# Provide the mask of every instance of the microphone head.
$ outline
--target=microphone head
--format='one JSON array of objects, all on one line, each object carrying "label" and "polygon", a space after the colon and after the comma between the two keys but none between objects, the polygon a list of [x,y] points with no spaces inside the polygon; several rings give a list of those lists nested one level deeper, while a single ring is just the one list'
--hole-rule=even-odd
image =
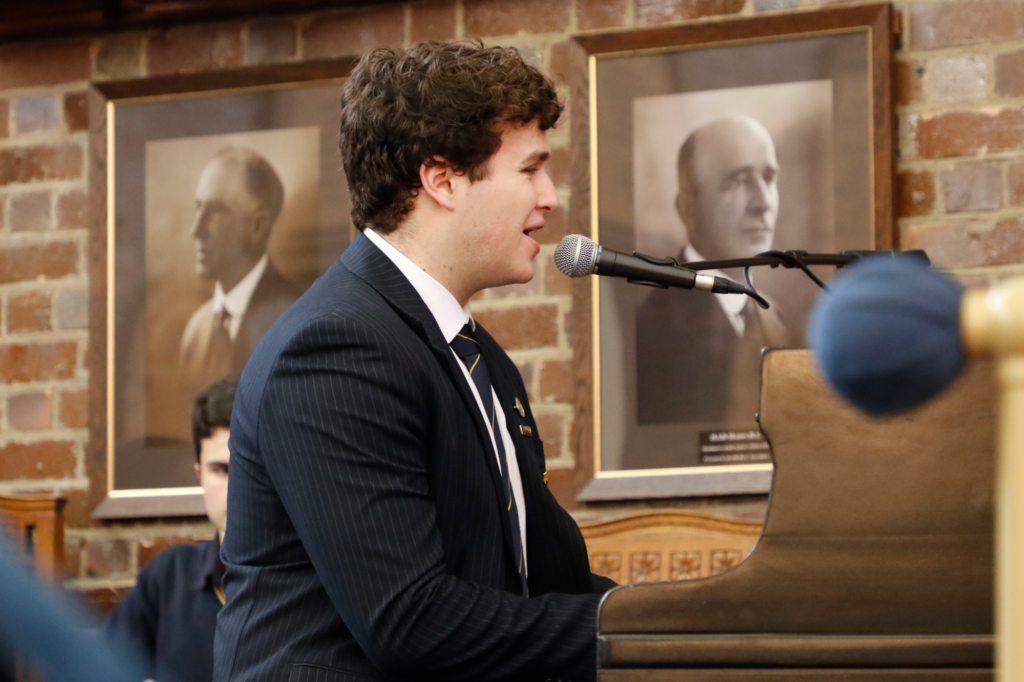
[{"label": "microphone head", "polygon": [[963,293],[959,285],[914,258],[898,256],[894,258],[868,258],[850,267],[815,304],[808,327],[807,343],[815,350],[820,371],[835,390],[863,411],[875,415],[893,414],[916,407],[938,394],[952,382],[966,363],[961,341],[960,306]]},{"label": "microphone head", "polygon": [[580,277],[595,273],[599,247],[594,241],[584,236],[576,234],[571,234],[563,238],[557,246],[554,252],[554,261],[559,271],[570,277]]}]

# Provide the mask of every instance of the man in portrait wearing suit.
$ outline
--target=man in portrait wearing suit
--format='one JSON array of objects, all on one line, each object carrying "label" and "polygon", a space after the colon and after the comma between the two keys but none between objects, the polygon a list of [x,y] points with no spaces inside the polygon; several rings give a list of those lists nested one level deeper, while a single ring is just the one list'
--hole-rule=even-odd
[{"label": "man in portrait wearing suit", "polygon": [[[642,424],[730,420],[751,422],[759,404],[760,348],[768,346],[788,343],[786,328],[773,307],[764,311],[746,296],[672,290],[652,290],[637,312],[637,367],[638,421]],[[761,123],[747,116],[727,116],[692,131],[680,149],[677,162],[679,185],[676,208],[688,231],[689,241],[678,258],[683,262],[748,258],[772,248],[779,206],[778,167],[773,139]],[[742,268],[705,272],[743,282]]]},{"label": "man in portrait wearing suit", "polygon": [[275,170],[264,158],[252,150],[229,146],[219,151],[201,172],[195,192],[195,216],[190,233],[195,243],[197,275],[214,281],[214,295],[192,314],[181,337],[179,363],[184,370],[190,388],[198,388],[219,377],[239,374],[253,349],[273,323],[302,292],[282,275],[268,258],[266,251],[271,230],[284,204],[284,188]]},{"label": "man in portrait wearing suit", "polygon": [[517,367],[469,312],[469,300],[483,289],[531,280],[539,246],[533,235],[559,203],[544,165],[551,152],[545,135],[563,111],[552,84],[514,50],[466,43],[422,43],[403,49],[378,48],[363,56],[343,88],[340,143],[358,234],[344,254],[267,333],[241,377],[231,428],[232,473],[225,543],[227,601],[217,624],[215,681],[359,682],[370,680],[595,680],[596,616],[602,593],[615,584],[590,572],[585,543],[575,523],[548,490],[542,441]]}]

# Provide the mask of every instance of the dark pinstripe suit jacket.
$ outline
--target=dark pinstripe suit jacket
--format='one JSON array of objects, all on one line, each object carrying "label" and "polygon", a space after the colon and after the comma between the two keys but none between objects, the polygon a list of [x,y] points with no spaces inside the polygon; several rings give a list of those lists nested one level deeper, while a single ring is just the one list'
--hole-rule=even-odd
[{"label": "dark pinstripe suit jacket", "polygon": [[[223,546],[228,600],[218,619],[214,679],[219,682],[397,679],[492,680],[594,679],[596,611],[601,592],[614,584],[590,574],[584,542],[572,518],[558,505],[543,483],[544,457],[523,384],[512,361],[479,325],[478,335],[516,447],[526,506],[530,599],[522,599],[496,460],[476,402],[431,313],[402,273],[367,238],[360,234],[344,255],[269,331],[246,367],[237,394],[232,421],[228,526]],[[517,396],[528,410],[524,419],[512,407]],[[534,437],[521,436],[519,424],[532,426]]]}]

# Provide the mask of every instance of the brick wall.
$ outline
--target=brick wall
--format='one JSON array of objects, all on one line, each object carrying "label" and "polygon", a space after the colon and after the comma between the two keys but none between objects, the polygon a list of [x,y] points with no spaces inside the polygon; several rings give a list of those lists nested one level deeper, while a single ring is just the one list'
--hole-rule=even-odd
[{"label": "brick wall", "polygon": [[[387,5],[324,13],[0,47],[0,491],[60,490],[69,496],[67,546],[69,586],[107,604],[132,582],[134,574],[159,550],[174,543],[212,535],[210,524],[178,521],[100,524],[89,519],[86,461],[87,387],[103,377],[89,376],[84,360],[88,335],[86,240],[87,82],[326,58],[357,53],[377,44],[404,44],[421,39],[481,36],[489,43],[516,45],[530,59],[557,74],[568,73],[566,44],[573,33],[792,10],[814,11],[820,4],[809,0],[446,0]],[[898,210],[904,246],[926,248],[935,260],[972,284],[982,284],[1024,270],[1024,0],[898,1],[904,30],[897,65],[900,142]],[[473,307],[521,367],[546,444],[553,479],[579,477],[571,437],[573,406],[572,345],[564,322],[573,302],[568,282],[550,263],[554,244],[567,232],[564,207],[542,233],[543,248],[534,282],[484,293]],[[569,124],[552,133],[552,172],[563,206],[569,206]],[[763,498],[697,501],[685,503],[729,515],[754,516],[764,512]]]}]

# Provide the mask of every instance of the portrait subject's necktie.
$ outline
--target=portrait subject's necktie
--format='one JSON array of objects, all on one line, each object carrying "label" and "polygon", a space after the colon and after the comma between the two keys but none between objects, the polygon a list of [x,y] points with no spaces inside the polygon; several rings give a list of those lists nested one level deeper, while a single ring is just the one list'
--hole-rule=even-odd
[{"label": "portrait subject's necktie", "polygon": [[512,532],[514,550],[524,596],[529,596],[526,569],[523,552],[518,510],[511,486],[509,474],[509,467],[501,433],[496,422],[496,413],[488,370],[471,324],[467,323],[450,343],[453,350],[467,368],[483,403],[485,413],[489,418],[497,450],[503,487],[507,495],[506,505]]}]

